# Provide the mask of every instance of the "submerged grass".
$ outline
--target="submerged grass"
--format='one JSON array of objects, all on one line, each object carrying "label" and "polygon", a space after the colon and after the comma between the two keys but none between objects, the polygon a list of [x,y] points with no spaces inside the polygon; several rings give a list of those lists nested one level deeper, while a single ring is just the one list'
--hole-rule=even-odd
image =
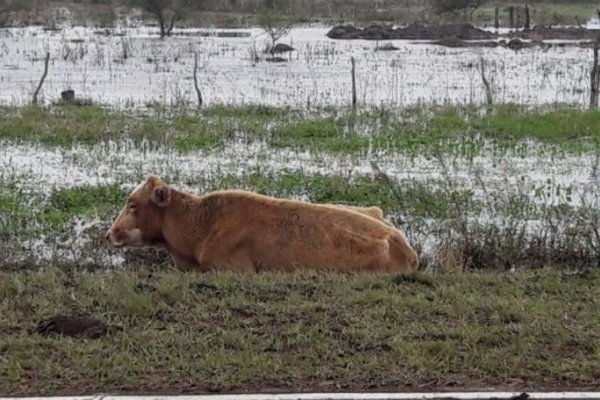
[{"label": "submerged grass", "polygon": [[[431,156],[439,162],[441,176],[428,179],[413,177],[395,181],[373,166],[373,174],[358,174],[340,169],[336,176],[287,171],[265,172],[259,166],[240,175],[218,172],[187,177],[183,183],[176,170],[160,174],[168,183],[185,185],[197,194],[220,189],[245,189],[277,197],[298,198],[320,203],[338,203],[363,206],[379,205],[393,223],[403,228],[415,248],[429,253],[422,260],[423,267],[490,268],[504,269],[550,265],[564,267],[600,265],[599,219],[594,192],[585,193],[591,200],[584,204],[572,195],[573,186],[548,183],[522,186],[506,191],[496,182],[489,189],[475,168],[469,177],[479,184],[466,187],[462,178],[449,173],[445,162],[479,154],[486,140],[527,156],[528,146],[523,142],[530,139],[561,153],[591,151],[600,156],[597,145],[600,112],[562,109],[542,110],[503,105],[486,114],[473,108],[417,108],[395,112],[384,108],[375,108],[354,113],[338,109],[301,113],[293,110],[263,107],[210,107],[196,113],[159,111],[149,115],[133,115],[91,107],[70,107],[3,109],[5,119],[0,124],[0,137],[58,146],[121,139],[151,142],[153,146],[172,146],[182,152],[230,145],[229,140],[250,142],[256,140],[275,146],[293,149],[303,148],[316,152],[351,153],[369,160],[369,149]],[[0,267],[20,268],[27,263],[39,268],[40,260],[31,260],[30,249],[40,244],[68,249],[78,240],[75,250],[92,262],[93,267],[101,267],[108,254],[102,240],[103,233],[125,201],[127,194],[122,185],[100,186],[93,185],[56,189],[48,193],[21,193],[18,183],[6,180],[21,178],[14,176],[0,177],[0,238],[0,253],[12,254],[21,261],[5,259]],[[131,256],[129,264],[148,258]],[[455,153],[456,157],[445,157],[448,152]]]},{"label": "submerged grass", "polygon": [[185,152],[218,146],[233,138],[263,141],[272,146],[306,149],[317,152],[364,154],[370,151],[402,152],[412,154],[431,154],[439,151],[470,156],[477,155],[484,139],[505,148],[516,148],[525,140],[533,140],[552,148],[573,153],[590,152],[598,153],[600,136],[600,111],[564,108],[546,109],[531,109],[510,105],[502,105],[485,114],[473,107],[451,107],[415,108],[403,110],[371,109],[356,113],[343,109],[327,109],[311,112],[302,112],[285,108],[249,106],[243,107],[213,106],[200,111],[156,112],[145,114],[106,110],[95,106],[72,107],[58,106],[47,108],[28,107],[20,109],[5,108],[1,109],[0,138],[29,141],[55,146],[68,146],[76,143],[90,144],[108,140],[129,139],[136,141],[146,140]]},{"label": "submerged grass", "polygon": [[[292,274],[265,273],[249,275],[226,273],[188,274],[147,270],[92,273],[50,268],[39,272],[0,273],[0,391],[7,395],[29,395],[88,394],[100,392],[166,392],[193,393],[259,390],[403,390],[493,386],[506,389],[598,388],[600,356],[600,291],[600,272],[570,273],[546,270],[511,273],[465,273],[397,276],[389,275],[319,273],[311,270]],[[31,330],[39,320],[58,314],[86,313],[120,327],[124,330],[96,340],[54,336],[40,337]]]},{"label": "submerged grass", "polygon": [[[524,194],[491,192],[487,197],[478,197],[470,190],[462,189],[451,180],[433,181],[410,180],[398,184],[376,177],[363,176],[350,179],[344,176],[305,175],[301,173],[264,174],[255,172],[244,176],[223,175],[214,177],[200,177],[186,181],[192,192],[198,194],[221,189],[245,189],[281,198],[301,198],[314,203],[333,203],[364,206],[378,205],[383,209],[387,219],[405,232],[411,243],[421,255],[421,266],[425,269],[505,269],[538,267],[550,265],[563,268],[600,266],[600,243],[598,239],[599,211],[592,205],[574,207],[539,204]],[[110,252],[103,240],[104,232],[123,205],[129,192],[119,185],[103,186],[91,185],[57,189],[46,195],[25,195],[17,191],[0,191],[0,236],[5,239],[0,244],[0,252],[14,255],[0,260],[0,268],[36,269],[43,265],[46,259],[34,259],[27,248],[42,239],[51,252],[74,246],[68,254],[57,252],[54,262],[96,269],[106,268]],[[134,251],[125,253],[125,265],[142,262],[163,263],[165,258],[153,252]],[[482,213],[492,215],[496,220],[490,221],[481,218]]]},{"label": "submerged grass", "polygon": [[114,214],[116,210],[124,204],[128,194],[125,190],[117,186],[94,186],[90,185],[70,188],[62,188],[54,191],[50,196],[43,210],[43,218],[47,221],[54,223],[66,223],[75,216],[82,217],[93,215],[105,215],[108,213]]}]

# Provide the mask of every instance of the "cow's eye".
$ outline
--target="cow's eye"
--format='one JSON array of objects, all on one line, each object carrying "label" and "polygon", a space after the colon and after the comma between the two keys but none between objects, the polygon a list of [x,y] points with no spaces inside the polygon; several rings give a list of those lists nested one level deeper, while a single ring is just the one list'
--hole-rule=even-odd
[{"label": "cow's eye", "polygon": [[136,208],[136,204],[132,203],[129,206],[129,211],[134,212],[135,212]]}]

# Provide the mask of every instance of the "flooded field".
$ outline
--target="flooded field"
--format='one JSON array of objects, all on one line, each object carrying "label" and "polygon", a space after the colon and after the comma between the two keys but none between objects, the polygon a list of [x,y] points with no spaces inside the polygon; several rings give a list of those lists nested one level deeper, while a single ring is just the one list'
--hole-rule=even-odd
[{"label": "flooded field", "polygon": [[[445,256],[439,248],[467,234],[494,246],[502,244],[497,235],[520,239],[510,245],[526,253],[505,255],[497,248],[488,249],[495,257],[510,258],[510,265],[528,262],[518,257],[533,257],[542,263],[549,254],[564,256],[573,250],[575,259],[593,260],[597,243],[596,233],[600,155],[585,130],[575,139],[557,137],[552,141],[528,138],[528,133],[544,137],[546,130],[526,130],[524,138],[501,142],[496,133],[478,134],[473,126],[461,127],[461,110],[454,115],[442,110],[409,123],[369,113],[357,116],[334,110],[335,118],[319,112],[307,114],[278,110],[224,108],[174,117],[129,115],[94,109],[63,107],[54,111],[6,117],[6,124],[33,122],[32,137],[0,140],[0,222],[6,238],[5,253],[11,255],[4,265],[37,265],[49,262],[95,266],[119,266],[131,263],[126,254],[140,255],[140,251],[115,251],[105,244],[103,234],[123,203],[128,192],[149,174],[159,175],[175,186],[199,194],[223,188],[238,188],[307,201],[382,206],[388,219],[401,228],[431,266],[439,266]],[[530,116],[526,111],[516,111],[510,120],[516,127],[543,118],[544,114]],[[583,112],[573,118],[591,126],[593,136],[597,112]],[[543,255],[528,254],[530,245],[554,248]],[[482,132],[490,130],[495,117],[481,117]],[[157,136],[149,136],[145,130],[160,123],[154,129]],[[88,139],[78,138],[80,130],[89,131]],[[206,137],[211,128],[210,141],[192,142]],[[446,132],[444,138],[435,137],[437,130]],[[476,125],[474,114],[464,120]],[[131,119],[122,129],[120,118]],[[118,131],[100,138],[115,127]],[[590,144],[575,148],[577,142]],[[76,127],[65,132],[63,126]],[[130,131],[124,138],[121,129]]]},{"label": "flooded field", "polygon": [[[149,174],[159,175],[173,185],[198,193],[225,188],[242,188],[273,195],[310,201],[382,206],[390,220],[402,229],[419,251],[425,266],[438,267],[455,259],[474,267],[561,264],[567,260],[588,265],[600,259],[600,237],[597,233],[598,187],[598,113],[581,111],[588,100],[587,78],[590,73],[591,50],[574,46],[512,50],[505,48],[447,48],[428,43],[393,41],[396,51],[376,51],[383,43],[359,40],[337,41],[326,38],[327,27],[294,29],[283,41],[296,48],[279,63],[265,62],[266,36],[258,29],[224,31],[182,30],[175,36],[161,41],[152,29],[142,27],[102,30],[77,27],[54,31],[31,28],[2,30],[0,41],[0,101],[4,107],[0,143],[0,230],[2,235],[0,267],[39,266],[49,262],[105,267],[144,261],[134,252],[113,251],[102,238],[129,191]],[[52,56],[41,99],[47,110],[27,107],[42,71],[46,51]],[[486,99],[478,65],[483,57],[497,106],[485,113],[477,108]],[[193,54],[200,58],[200,84],[206,103],[203,111],[193,111],[196,97],[192,81]],[[356,58],[360,114],[350,113],[350,57]],[[67,88],[95,104],[87,107],[51,106]],[[449,253],[461,247],[461,255]]]},{"label": "flooded field", "polygon": [[[326,27],[295,28],[282,41],[297,49],[281,56],[284,62],[266,62],[267,37],[260,30],[177,30],[175,36],[160,41],[156,30],[128,23],[116,29],[72,27],[0,29],[0,392],[15,396],[138,393],[226,394],[252,392],[446,391],[464,388],[597,390],[600,380],[600,110],[588,109],[592,50],[565,41],[548,47],[550,41],[517,51],[505,47],[451,48],[421,41],[328,40]],[[322,203],[381,207],[388,223],[399,229],[419,255],[419,272],[260,271],[180,273],[165,250],[111,247],[105,233],[126,203],[129,193],[151,174],[171,185],[198,195],[220,189],[244,189],[272,196]],[[304,224],[296,212],[273,224],[283,231],[292,225],[319,253],[324,235]],[[366,257],[362,243],[370,228],[351,232],[358,261]],[[189,220],[214,222],[220,202],[203,203],[207,218],[199,214]],[[30,105],[49,53],[50,67],[37,105]],[[351,107],[351,58],[356,60],[358,107]],[[198,103],[192,78],[195,54],[204,105]],[[494,104],[488,104],[479,66],[484,62]],[[282,240],[299,240],[293,229],[271,242],[275,253]],[[60,101],[62,91],[73,90],[81,102]],[[127,209],[144,219],[144,204]],[[333,246],[346,249],[344,241],[331,236]],[[396,51],[380,51],[380,46],[395,45]],[[258,234],[250,243],[271,238]],[[246,217],[255,225],[262,217]]]},{"label": "flooded field", "polygon": [[49,51],[51,59],[48,76],[42,92],[45,103],[59,98],[62,90],[73,89],[78,95],[109,106],[134,107],[157,103],[169,105],[194,104],[196,99],[192,78],[194,52],[199,56],[199,80],[206,104],[256,104],[302,108],[347,105],[351,99],[350,57],[357,59],[357,98],[362,105],[396,107],[435,104],[476,104],[485,102],[484,88],[479,71],[480,58],[484,59],[495,102],[534,105],[564,103],[582,106],[588,102],[592,50],[574,46],[545,48],[539,47],[514,51],[507,48],[469,48],[453,49],[417,41],[390,41],[397,51],[376,51],[389,42],[332,40],[325,36],[330,27],[293,29],[282,41],[297,49],[282,57],[287,61],[279,63],[266,62],[264,51],[268,44],[267,36],[259,29],[233,30],[226,31],[241,37],[205,37],[223,31],[180,30],[176,36],[161,41],[153,29],[140,27],[104,30],[79,27],[47,32],[39,28],[7,29],[0,31],[0,103],[7,105],[28,104],[42,74],[45,54]]}]

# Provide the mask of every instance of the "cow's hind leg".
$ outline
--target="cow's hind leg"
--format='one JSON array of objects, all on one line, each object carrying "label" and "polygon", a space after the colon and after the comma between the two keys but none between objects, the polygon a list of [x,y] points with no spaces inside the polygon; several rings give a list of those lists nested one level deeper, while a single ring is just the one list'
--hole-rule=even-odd
[{"label": "cow's hind leg", "polygon": [[227,250],[223,249],[217,253],[212,253],[208,254],[205,252],[197,258],[199,263],[202,265],[209,265],[218,270],[224,269],[233,270],[241,272],[255,272],[257,269],[255,264],[246,249],[242,248],[234,248],[236,249]]}]

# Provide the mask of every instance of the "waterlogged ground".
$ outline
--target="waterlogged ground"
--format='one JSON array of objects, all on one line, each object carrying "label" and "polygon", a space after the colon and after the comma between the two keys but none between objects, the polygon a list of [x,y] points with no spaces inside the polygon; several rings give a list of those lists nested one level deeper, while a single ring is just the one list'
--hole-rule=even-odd
[{"label": "waterlogged ground", "polygon": [[[124,203],[127,194],[147,176],[155,173],[174,186],[200,194],[215,189],[238,188],[307,201],[381,206],[389,219],[403,230],[420,253],[426,268],[465,263],[475,267],[514,267],[556,263],[570,266],[595,264],[598,256],[599,154],[597,142],[600,113],[563,110],[535,112],[497,108],[489,116],[460,109],[417,111],[406,114],[362,113],[357,116],[343,110],[305,114],[283,109],[216,108],[178,116],[117,113],[93,108],[58,107],[44,112],[34,109],[6,110],[0,146],[0,224],[5,267],[42,265],[49,262],[95,267],[119,266],[148,259],[144,252],[109,249],[102,236]],[[162,257],[149,259],[151,263],[165,261]]]},{"label": "waterlogged ground", "polygon": [[375,51],[382,44],[371,41],[335,41],[324,36],[330,27],[294,29],[283,41],[297,50],[285,56],[287,63],[264,62],[267,39],[260,29],[230,30],[246,37],[229,38],[200,36],[200,32],[215,33],[219,31],[181,30],[178,36],[160,41],[154,29],[138,27],[101,30],[78,27],[46,32],[39,27],[0,30],[0,103],[11,105],[28,104],[42,74],[45,54],[49,51],[51,59],[48,76],[42,90],[43,101],[47,103],[58,98],[61,91],[72,88],[79,95],[110,106],[143,106],[151,103],[168,104],[196,103],[192,77],[194,52],[199,56],[199,82],[207,104],[254,104],[303,107],[347,105],[351,98],[350,57],[357,61],[357,94],[360,103],[372,106],[405,106],[419,104],[475,104],[485,102],[485,94],[479,71],[479,62],[483,57],[496,104],[509,102],[531,105],[562,103],[585,105],[588,100],[592,50],[575,46],[525,49],[518,52],[505,48],[451,49],[422,42],[392,41],[398,51]]},{"label": "waterlogged ground", "polygon": [[[286,64],[255,63],[246,55],[252,38],[222,39],[190,36],[159,41],[143,29],[128,29],[123,37],[96,35],[85,29],[46,33],[32,28],[5,32],[0,41],[0,101],[13,106],[0,107],[0,298],[0,391],[13,395],[117,393],[279,391],[305,391],[446,389],[500,387],[510,390],[597,390],[600,350],[598,292],[600,256],[600,184],[600,111],[583,111],[588,53],[577,48],[513,53],[509,50],[448,50],[423,44],[395,43],[401,50],[396,53],[373,52],[374,42],[329,42],[319,29],[294,31],[292,44],[299,49]],[[158,174],[174,186],[198,193],[234,187],[306,201],[381,206],[391,222],[403,230],[420,255],[422,268],[437,274],[382,275],[374,274],[341,275],[305,270],[290,274],[268,272],[245,277],[227,272],[188,275],[165,269],[171,264],[165,253],[146,250],[115,250],[108,247],[103,236],[133,187],[150,174]],[[394,107],[416,103],[481,101],[482,89],[473,66],[481,54],[496,58],[491,67],[497,99],[520,103],[572,102],[576,107],[495,106],[484,110],[474,107]],[[51,50],[52,62],[43,97],[46,105],[67,87],[112,107],[84,106],[22,107],[39,74],[44,51]],[[114,327],[106,337],[83,339],[41,334],[57,325],[37,323],[55,315],[90,315]],[[191,54],[196,48],[202,61],[203,87],[209,106],[198,111],[182,105],[194,99],[190,78]],[[350,54],[357,56],[361,102],[376,105],[353,112],[343,107],[349,93],[347,64]],[[214,106],[218,103],[257,103],[261,106]],[[130,110],[147,102],[155,104],[144,111]],[[459,269],[490,269],[462,274]]]}]

